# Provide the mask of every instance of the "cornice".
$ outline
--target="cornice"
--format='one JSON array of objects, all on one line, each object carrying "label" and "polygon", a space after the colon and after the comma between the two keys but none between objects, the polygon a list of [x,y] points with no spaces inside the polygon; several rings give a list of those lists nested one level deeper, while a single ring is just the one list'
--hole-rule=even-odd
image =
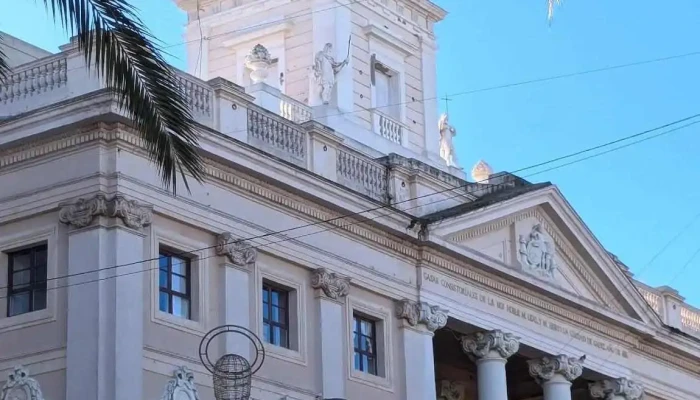
[{"label": "cornice", "polygon": [[[588,315],[579,314],[565,307],[555,304],[544,294],[538,294],[524,288],[477,271],[462,260],[439,254],[402,240],[382,230],[365,225],[362,221],[345,218],[329,222],[337,228],[394,254],[412,259],[429,266],[437,267],[463,277],[483,287],[492,289],[506,296],[529,304],[611,338],[618,340],[651,357],[700,375],[700,364],[688,357],[673,353],[656,344],[641,340],[638,336],[599,322]],[[19,146],[9,147],[0,151],[0,166],[5,167],[49,155],[95,141],[119,141],[136,148],[142,147],[141,139],[128,126],[118,123],[104,123],[100,122],[65,135],[37,140]],[[206,175],[231,187],[244,191],[270,202],[317,220],[336,218],[342,215],[293,195],[282,191],[252,177],[242,177],[242,172],[234,170],[210,159],[206,159]],[[505,226],[502,219],[487,225]],[[486,225],[474,229],[487,229]]]}]

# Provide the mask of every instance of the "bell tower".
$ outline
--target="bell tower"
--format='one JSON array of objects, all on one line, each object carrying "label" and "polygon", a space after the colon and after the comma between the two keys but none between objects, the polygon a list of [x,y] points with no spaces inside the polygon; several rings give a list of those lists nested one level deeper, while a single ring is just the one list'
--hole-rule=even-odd
[{"label": "bell tower", "polygon": [[175,0],[179,7],[189,13],[184,40],[188,43],[188,72],[205,80],[222,77],[243,86],[251,94],[262,87],[302,104],[313,118],[331,127],[346,138],[346,143],[372,156],[379,156],[394,153],[413,158],[460,176],[465,173],[449,166],[439,157],[438,104],[436,82],[436,42],[433,26],[445,17],[446,12],[428,0]]}]

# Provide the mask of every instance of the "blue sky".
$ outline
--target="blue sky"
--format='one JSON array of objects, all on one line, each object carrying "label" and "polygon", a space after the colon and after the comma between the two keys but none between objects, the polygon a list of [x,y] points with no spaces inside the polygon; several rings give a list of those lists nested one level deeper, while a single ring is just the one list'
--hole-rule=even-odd
[{"label": "blue sky", "polygon": [[[503,0],[499,1],[441,0],[437,3],[451,13],[437,27],[439,96],[450,95],[450,120],[458,128],[457,147],[462,165],[469,168],[482,157],[497,170],[515,170],[565,154],[649,129],[700,112],[698,97],[700,90],[700,55],[552,81],[464,95],[457,93],[522,81],[699,51],[700,5],[696,0],[675,0],[672,5],[659,1],[642,2],[599,0],[568,0],[557,10],[552,24],[547,24],[545,1]],[[700,214],[700,157],[696,156],[700,143],[700,124],[621,150],[529,178],[533,181],[550,181],[556,184],[605,247],[619,256],[644,281],[653,286],[672,284],[691,303],[700,307],[700,291],[696,290],[700,274],[700,255],[684,267],[700,247],[700,218],[687,230],[682,230]],[[36,1],[22,0],[13,2],[12,11],[0,14],[0,29],[48,50],[55,50],[68,39],[61,29],[54,26]],[[166,44],[181,43],[185,17],[170,0],[134,0],[151,31]],[[171,63],[185,69],[185,46],[169,47]],[[684,232],[661,253],[669,240]]]}]

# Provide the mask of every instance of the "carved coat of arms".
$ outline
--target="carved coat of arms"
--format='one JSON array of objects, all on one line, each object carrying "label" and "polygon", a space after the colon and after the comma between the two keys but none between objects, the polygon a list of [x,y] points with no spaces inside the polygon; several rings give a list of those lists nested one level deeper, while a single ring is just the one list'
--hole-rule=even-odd
[{"label": "carved coat of arms", "polygon": [[554,249],[552,243],[546,240],[540,224],[535,224],[528,235],[520,235],[519,242],[519,254],[520,262],[522,266],[543,276],[552,277],[556,267],[554,259]]}]

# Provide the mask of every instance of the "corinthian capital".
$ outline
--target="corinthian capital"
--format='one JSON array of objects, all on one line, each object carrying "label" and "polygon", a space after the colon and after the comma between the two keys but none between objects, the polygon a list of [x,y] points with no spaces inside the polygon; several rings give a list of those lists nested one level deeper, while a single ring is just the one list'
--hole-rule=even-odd
[{"label": "corinthian capital", "polygon": [[644,392],[642,385],[630,380],[626,378],[619,378],[615,379],[603,380],[589,384],[589,390],[592,397],[607,400],[640,400],[643,398]]},{"label": "corinthian capital", "polygon": [[116,195],[109,200],[103,193],[99,193],[90,198],[81,198],[71,203],[63,204],[59,212],[59,221],[77,228],[82,228],[88,226],[93,222],[95,218],[100,216],[120,219],[128,227],[134,229],[139,229],[151,224],[152,220],[152,210],[148,207],[143,206],[134,200],[127,200],[123,195]]},{"label": "corinthian capital", "polygon": [[235,238],[233,234],[229,232],[225,232],[218,235],[217,238],[216,254],[222,256],[226,256],[233,265],[244,266],[254,264],[257,259],[257,250],[244,241]]},{"label": "corinthian capital", "polygon": [[415,327],[420,324],[424,325],[430,332],[434,332],[439,329],[445,326],[447,322],[448,310],[443,309],[438,306],[433,306],[425,302],[416,302],[406,299],[404,299],[396,302],[396,316],[400,319],[406,320],[408,324]]},{"label": "corinthian capital", "polygon": [[585,359],[585,355],[580,358],[569,357],[565,355],[559,355],[555,356],[548,356],[538,359],[528,360],[529,373],[537,382],[541,384],[551,379],[556,375],[560,375],[569,381],[573,381],[581,375],[583,371],[583,363]]},{"label": "corinthian capital", "polygon": [[340,299],[345,297],[349,294],[350,278],[348,277],[341,277],[332,272],[331,272],[324,268],[318,268],[312,272],[311,285],[314,289],[320,289],[328,297],[332,299]]},{"label": "corinthian capital", "polygon": [[461,339],[462,350],[469,356],[474,359],[493,358],[497,357],[507,359],[518,351],[519,347],[519,338],[509,333],[504,333],[498,329],[497,330],[477,332],[473,334],[464,336]]}]

